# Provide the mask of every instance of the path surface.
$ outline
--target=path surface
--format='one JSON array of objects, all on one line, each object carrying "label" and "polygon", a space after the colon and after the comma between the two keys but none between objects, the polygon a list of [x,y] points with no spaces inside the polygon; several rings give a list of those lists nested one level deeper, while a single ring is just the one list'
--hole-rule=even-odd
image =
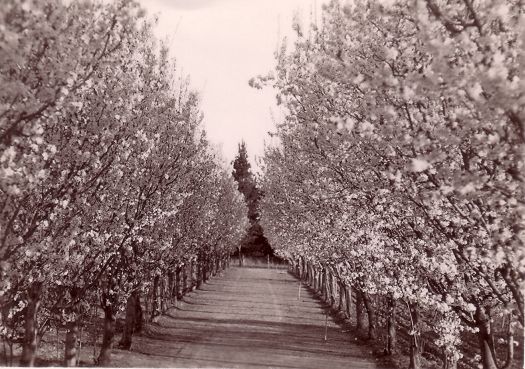
[{"label": "path surface", "polygon": [[134,338],[132,352],[115,350],[113,364],[117,366],[168,367],[226,367],[245,368],[268,367],[291,368],[335,368],[368,369],[377,367],[366,348],[352,343],[352,335],[345,333],[328,317],[327,341],[324,340],[325,330],[325,317],[323,305],[319,302],[303,287],[298,301],[299,282],[283,269],[232,268],[187,295],[177,308],[173,308],[144,334]]}]

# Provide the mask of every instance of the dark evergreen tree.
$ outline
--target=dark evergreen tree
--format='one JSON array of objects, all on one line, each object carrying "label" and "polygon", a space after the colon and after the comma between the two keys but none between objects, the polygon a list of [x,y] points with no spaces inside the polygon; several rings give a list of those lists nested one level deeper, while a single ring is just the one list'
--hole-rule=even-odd
[{"label": "dark evergreen tree", "polygon": [[238,190],[243,194],[249,210],[248,215],[251,223],[257,220],[257,204],[259,198],[255,180],[253,175],[251,172],[251,166],[248,160],[247,152],[245,143],[241,142],[238,147],[239,151],[233,163],[233,170],[232,174],[238,185]]},{"label": "dark evergreen tree", "polygon": [[244,196],[248,209],[248,215],[250,222],[250,227],[246,235],[243,239],[241,246],[243,254],[251,254],[257,256],[264,256],[274,254],[267,240],[264,236],[264,232],[259,222],[258,204],[262,194],[257,187],[256,179],[251,171],[251,166],[248,160],[248,156],[245,143],[241,142],[238,147],[238,153],[233,163],[233,170],[232,174],[238,185],[238,189]]}]

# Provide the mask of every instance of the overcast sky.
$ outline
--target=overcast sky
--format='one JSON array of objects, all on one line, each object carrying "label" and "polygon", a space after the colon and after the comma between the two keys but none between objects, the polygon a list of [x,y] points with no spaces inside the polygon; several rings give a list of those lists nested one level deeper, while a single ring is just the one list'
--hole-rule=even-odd
[{"label": "overcast sky", "polygon": [[199,92],[205,117],[204,122],[210,141],[222,147],[223,154],[229,163],[235,157],[238,143],[242,140],[246,142],[251,161],[254,166],[254,156],[260,157],[263,153],[264,140],[268,141],[267,131],[273,131],[274,121],[282,119],[282,112],[275,102],[275,92],[268,90],[256,90],[248,86],[248,79],[268,72],[275,66],[274,53],[280,41],[284,36],[293,37],[292,24],[294,18],[297,14],[306,26],[316,13],[319,20],[321,4],[326,0],[141,0],[150,15],[158,14],[157,34],[162,40],[167,40],[173,57],[177,58],[178,70],[190,75],[192,87]]}]

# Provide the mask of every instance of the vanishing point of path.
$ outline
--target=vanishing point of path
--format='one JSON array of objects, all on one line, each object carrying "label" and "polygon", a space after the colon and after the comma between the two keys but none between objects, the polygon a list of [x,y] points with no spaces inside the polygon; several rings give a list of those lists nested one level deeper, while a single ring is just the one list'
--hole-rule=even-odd
[{"label": "vanishing point of path", "polygon": [[352,335],[345,332],[328,317],[327,338],[325,342],[325,315],[323,305],[302,287],[300,301],[298,297],[299,282],[285,270],[274,269],[242,268],[232,267],[196,290],[187,294],[177,308],[173,308],[154,325],[150,326],[142,335],[134,338],[132,352],[115,350],[113,364],[117,366],[166,367],[225,367],[246,368],[267,367],[290,368],[336,368],[365,369],[378,368],[366,347],[354,344]]}]

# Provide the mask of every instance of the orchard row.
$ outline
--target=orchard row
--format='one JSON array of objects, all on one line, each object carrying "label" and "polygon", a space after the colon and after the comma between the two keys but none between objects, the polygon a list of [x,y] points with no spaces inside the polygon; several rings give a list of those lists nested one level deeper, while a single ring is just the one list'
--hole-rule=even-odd
[{"label": "orchard row", "polygon": [[[102,347],[98,359],[99,365],[108,366],[115,332],[116,315],[128,305],[129,313],[145,293],[151,297],[151,316],[158,314],[165,302],[182,291],[189,273],[199,281],[222,267],[247,228],[246,206],[224,164],[210,145],[202,128],[198,98],[189,88],[187,80],[175,74],[175,65],[168,59],[168,50],[152,36],[152,25],[135,2],[39,1],[7,0],[0,10],[0,75],[2,87],[0,91],[0,301],[1,313],[0,338],[10,345],[22,345],[21,365],[34,365],[39,339],[53,327],[67,330],[64,365],[75,365],[79,326],[85,324],[93,306],[99,306],[104,322]],[[129,348],[132,328],[123,344]]]},{"label": "orchard row", "polygon": [[[266,151],[263,185],[262,224],[272,245],[295,265],[298,273],[327,296],[340,296],[343,302],[349,290],[356,291],[359,309],[362,302],[369,313],[369,337],[376,338],[377,316],[382,312],[388,353],[397,350],[393,345],[396,328],[409,336],[410,368],[422,368],[421,355],[433,344],[445,369],[468,364],[489,369],[512,365],[516,333],[521,341],[524,321],[523,280],[525,275],[524,220],[525,86],[524,53],[525,11],[522,1],[390,1],[358,0],[344,6],[333,0],[324,10],[322,28],[294,26],[299,37],[292,51],[280,50],[276,72],[250,81],[255,88],[270,85],[279,90],[278,99],[287,109],[287,116],[274,135],[280,144]],[[469,353],[473,336],[477,355]],[[396,318],[396,307],[403,312],[405,319]],[[335,286],[335,294],[326,293],[327,286]]]}]

